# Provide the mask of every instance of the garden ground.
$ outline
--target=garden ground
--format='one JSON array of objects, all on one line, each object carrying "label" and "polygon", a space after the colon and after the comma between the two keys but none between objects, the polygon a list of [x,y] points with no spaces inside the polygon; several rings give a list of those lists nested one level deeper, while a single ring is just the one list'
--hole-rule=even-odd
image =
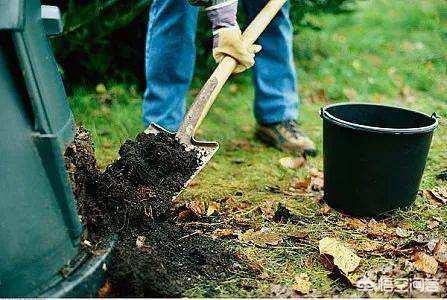
[{"label": "garden ground", "polygon": [[[372,270],[377,270],[384,265],[394,266],[394,276],[408,277],[418,258],[414,253],[420,251],[432,255],[429,241],[447,236],[447,206],[436,200],[430,192],[420,193],[415,204],[408,210],[395,212],[391,217],[378,221],[352,219],[328,208],[321,200],[321,193],[306,189],[305,179],[323,168],[321,154],[296,170],[283,167],[279,162],[285,155],[277,150],[265,147],[253,138],[255,123],[252,112],[253,89],[248,74],[230,80],[199,131],[200,138],[219,141],[221,148],[211,163],[182,195],[180,201],[214,207],[218,212],[207,226],[217,229],[227,229],[226,233],[217,230],[213,235],[220,236],[230,233],[229,242],[259,275],[252,278],[233,277],[224,282],[204,282],[186,292],[188,296],[214,295],[223,296],[254,296],[273,295],[286,296],[303,286],[307,275],[312,295],[360,295],[348,282]],[[421,189],[427,191],[447,186],[447,182],[435,177],[447,168],[447,25],[447,3],[442,1],[373,0],[357,2],[348,6],[353,12],[336,15],[307,16],[308,21],[323,29],[319,31],[307,29],[297,34],[294,40],[302,106],[300,116],[303,127],[316,142],[321,153],[322,137],[322,123],[318,113],[320,108],[329,103],[348,101],[370,102],[404,106],[431,114],[435,111],[440,117],[440,127],[435,133]],[[75,89],[70,101],[77,120],[92,133],[100,166],[104,167],[115,159],[120,145],[143,130],[140,111],[141,95],[134,87],[115,83],[105,83],[106,89],[88,90],[84,88]],[[342,276],[332,274],[318,250],[319,241],[325,237],[336,238],[355,251],[361,259],[360,265],[347,280]],[[287,222],[277,222],[272,217],[280,202],[295,217]],[[200,84],[196,79],[190,92],[189,101],[197,94]],[[422,274],[429,277],[446,277],[440,262],[437,275]],[[241,227],[254,229],[255,234],[239,233]]]}]

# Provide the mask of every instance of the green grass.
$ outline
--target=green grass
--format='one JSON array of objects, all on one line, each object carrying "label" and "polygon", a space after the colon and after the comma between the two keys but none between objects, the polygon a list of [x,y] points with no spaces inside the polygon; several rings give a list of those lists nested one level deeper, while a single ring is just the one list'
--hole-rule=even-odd
[{"label": "green grass", "polygon": [[[353,13],[339,15],[309,16],[308,20],[322,28],[322,31],[305,30],[295,37],[294,41],[302,104],[300,118],[303,127],[316,142],[321,154],[322,134],[321,121],[318,114],[319,108],[328,103],[347,101],[373,102],[403,106],[429,113],[436,112],[441,116],[440,127],[435,133],[421,189],[427,189],[441,184],[434,176],[447,168],[447,129],[445,120],[447,113],[447,3],[440,0],[359,1],[352,5]],[[292,179],[306,176],[307,168],[297,171],[283,169],[277,161],[285,155],[276,150],[265,147],[253,138],[255,123],[252,111],[253,88],[247,75],[235,77],[228,83],[206,119],[199,134],[202,139],[219,141],[221,148],[211,163],[196,180],[197,184],[182,195],[182,200],[219,201],[240,191],[244,193],[235,200],[248,202],[251,206],[241,212],[221,212],[229,219],[244,215],[255,228],[266,226],[277,232],[292,230],[294,226],[279,225],[265,220],[253,207],[267,200],[284,202],[305,221],[303,227],[309,231],[308,244],[295,245],[288,242],[281,248],[262,248],[234,243],[235,247],[251,260],[258,262],[269,276],[269,279],[233,277],[224,283],[208,283],[190,290],[189,295],[202,296],[211,288],[221,296],[258,296],[268,294],[271,284],[291,284],[295,275],[301,272],[309,273],[314,291],[321,295],[331,295],[334,286],[338,286],[344,295],[355,295],[355,290],[350,289],[339,280],[329,279],[328,273],[318,260],[317,241],[325,236],[334,236],[346,241],[359,241],[367,238],[362,234],[347,230],[340,223],[345,219],[334,211],[325,217],[315,213],[322,206],[314,198],[273,194],[265,189],[265,185],[277,185],[287,191]],[[106,96],[79,87],[71,97],[71,103],[78,122],[83,124],[92,132],[100,165],[104,167],[116,158],[118,148],[127,138],[132,138],[142,130],[140,109],[142,96],[132,87],[109,82]],[[416,204],[409,210],[396,213],[390,221],[394,226],[408,227],[418,233],[426,234],[431,237],[447,236],[447,226],[444,222],[434,230],[426,229],[431,217],[447,218],[447,208],[434,207],[426,198],[418,197]],[[391,263],[400,260],[364,255],[359,273],[384,263]],[[322,155],[309,161],[307,165],[322,169]],[[200,85],[196,84],[189,97],[190,101]],[[244,162],[236,165],[235,160]]]}]

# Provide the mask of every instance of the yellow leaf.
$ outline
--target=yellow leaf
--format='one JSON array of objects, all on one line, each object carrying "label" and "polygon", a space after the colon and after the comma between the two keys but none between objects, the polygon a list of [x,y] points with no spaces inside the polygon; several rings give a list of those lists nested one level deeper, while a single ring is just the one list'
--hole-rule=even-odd
[{"label": "yellow leaf", "polygon": [[320,253],[332,256],[334,260],[334,264],[345,274],[352,272],[359,266],[361,260],[352,249],[348,248],[339,241],[333,238],[326,237],[319,241],[319,247]]},{"label": "yellow leaf", "polygon": [[292,289],[296,292],[300,293],[301,294],[307,294],[310,292],[311,288],[311,283],[310,283],[308,275],[305,273],[301,273],[295,277],[295,282],[292,286]]},{"label": "yellow leaf", "polygon": [[423,252],[418,252],[413,255],[414,265],[416,269],[425,273],[432,274],[436,274],[438,267],[438,263],[435,258]]},{"label": "yellow leaf", "polygon": [[282,236],[280,234],[273,232],[269,229],[268,228],[264,228],[258,231],[254,231],[253,229],[248,230],[244,233],[240,235],[239,234],[239,239],[243,242],[253,243],[254,244],[260,246],[272,245],[274,246],[280,244],[283,240]]},{"label": "yellow leaf", "polygon": [[220,208],[220,204],[216,202],[211,202],[208,207],[207,212],[207,214],[206,214],[208,217],[212,215],[216,212],[219,212]]}]

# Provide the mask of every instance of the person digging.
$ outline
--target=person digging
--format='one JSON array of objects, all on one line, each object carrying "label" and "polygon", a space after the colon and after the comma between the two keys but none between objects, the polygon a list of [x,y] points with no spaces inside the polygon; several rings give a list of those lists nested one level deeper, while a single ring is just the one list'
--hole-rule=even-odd
[{"label": "person digging", "polygon": [[[266,144],[296,155],[316,156],[315,144],[300,130],[297,120],[299,109],[299,98],[297,88],[297,81],[292,48],[293,28],[289,17],[290,3],[286,4],[258,41],[260,45],[244,46],[240,29],[237,22],[238,0],[154,0],[151,6],[146,45],[146,76],[147,86],[144,96],[142,109],[143,113],[143,122],[146,127],[155,123],[173,132],[178,130],[185,113],[185,98],[193,76],[196,51],[195,39],[199,7],[204,7],[210,20],[214,34],[213,45],[213,56],[218,63],[227,55],[232,57],[239,63],[234,73],[240,73],[254,66],[255,99],[254,104],[255,117],[257,121],[256,137]],[[268,0],[242,0],[249,23],[253,20],[257,14],[266,4]],[[262,46],[263,51],[258,54],[255,67],[255,55],[260,51]]]}]

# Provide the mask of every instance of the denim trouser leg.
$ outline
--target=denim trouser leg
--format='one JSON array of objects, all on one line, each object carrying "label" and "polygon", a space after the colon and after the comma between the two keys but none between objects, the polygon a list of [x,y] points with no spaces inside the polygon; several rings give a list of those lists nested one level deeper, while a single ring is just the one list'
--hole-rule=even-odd
[{"label": "denim trouser leg", "polygon": [[[264,124],[270,124],[298,118],[299,99],[297,88],[296,72],[293,57],[293,28],[289,17],[290,3],[288,2],[262,35],[257,42],[262,45],[263,49],[256,57],[256,64],[254,68],[255,100],[255,116],[258,122]],[[244,0],[243,3],[250,22],[266,4],[268,0]]]},{"label": "denim trouser leg", "polygon": [[146,76],[147,86],[143,101],[143,123],[147,126],[152,123],[156,123],[172,131],[176,131],[180,125],[185,112],[185,97],[193,76],[196,49],[195,42],[198,8],[190,5],[187,0],[154,0],[151,7],[147,36],[146,55]]}]

